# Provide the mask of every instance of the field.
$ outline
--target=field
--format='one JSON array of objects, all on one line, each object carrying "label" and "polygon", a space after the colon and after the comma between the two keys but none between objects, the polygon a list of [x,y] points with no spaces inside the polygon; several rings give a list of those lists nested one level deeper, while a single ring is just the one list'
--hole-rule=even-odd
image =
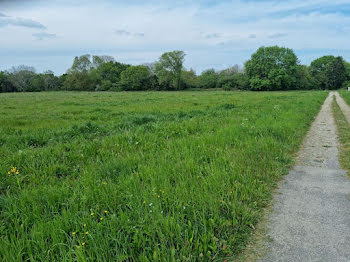
[{"label": "field", "polygon": [[328,93],[324,92],[273,92],[267,93],[206,91],[200,92],[164,92],[90,93],[58,92],[44,93],[0,94],[0,261],[7,261],[182,261],[220,261],[236,257],[244,247],[270,198],[277,181],[287,172],[306,132]]}]

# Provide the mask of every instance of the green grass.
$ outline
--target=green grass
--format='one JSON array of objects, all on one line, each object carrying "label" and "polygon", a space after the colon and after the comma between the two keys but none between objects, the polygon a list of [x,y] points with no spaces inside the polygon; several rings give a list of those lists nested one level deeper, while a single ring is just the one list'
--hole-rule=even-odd
[{"label": "green grass", "polygon": [[[293,157],[328,92],[213,92],[177,92],[79,93],[69,92],[0,94],[0,261],[220,261],[236,257],[246,244],[252,231],[262,214],[262,210],[269,202],[273,188],[282,175],[287,173],[293,162]],[[7,175],[12,166],[20,170],[18,175]]]},{"label": "green grass", "polygon": [[[333,111],[338,129],[338,133],[341,146],[340,156],[340,160],[342,167],[349,171],[348,172],[349,176],[350,174],[350,126],[340,108],[336,102],[337,101],[333,101]],[[346,91],[344,92],[340,92],[341,95],[345,101],[349,104],[350,104],[350,92]]]},{"label": "green grass", "polygon": [[342,98],[346,101],[349,106],[350,104],[350,92],[346,90],[342,90],[338,91]]}]

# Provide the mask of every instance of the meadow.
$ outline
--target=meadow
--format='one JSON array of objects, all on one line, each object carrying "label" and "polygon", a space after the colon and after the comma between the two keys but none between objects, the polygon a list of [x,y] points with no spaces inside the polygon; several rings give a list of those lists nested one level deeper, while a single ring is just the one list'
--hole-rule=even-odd
[{"label": "meadow", "polygon": [[182,92],[94,92],[56,92],[0,94],[0,261],[219,261],[234,259],[243,249],[270,199],[277,182],[289,169],[305,135],[328,93],[323,91],[259,92],[186,91]]}]

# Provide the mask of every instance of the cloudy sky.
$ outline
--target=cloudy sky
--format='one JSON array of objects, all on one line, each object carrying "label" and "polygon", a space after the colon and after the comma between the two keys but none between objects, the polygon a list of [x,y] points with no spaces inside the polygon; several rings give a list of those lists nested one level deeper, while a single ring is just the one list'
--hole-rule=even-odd
[{"label": "cloudy sky", "polygon": [[89,0],[52,0],[48,1],[34,0],[0,0],[0,70],[5,70],[13,66],[22,64],[34,66],[39,72],[50,69],[57,74],[63,73],[71,66],[74,56],[85,54],[111,55],[121,62],[133,64],[139,64],[156,61],[164,51],[181,50],[187,53],[185,66],[194,68],[198,72],[208,68],[222,69],[235,64],[242,65],[259,46],[279,45],[293,48],[303,64],[308,64],[317,57],[328,54],[342,55],[346,60],[350,61],[350,0],[232,0],[181,0],[177,1],[167,0],[130,0],[126,1],[112,0],[93,1]]}]

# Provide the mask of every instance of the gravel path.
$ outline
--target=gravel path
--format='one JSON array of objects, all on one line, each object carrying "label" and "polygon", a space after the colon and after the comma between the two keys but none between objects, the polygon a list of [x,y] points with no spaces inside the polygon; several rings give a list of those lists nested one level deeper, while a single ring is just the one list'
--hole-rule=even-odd
[{"label": "gravel path", "polygon": [[350,261],[350,181],[347,177],[345,171],[341,169],[338,160],[338,144],[336,128],[331,108],[334,92],[331,92],[316,119],[312,125],[297,158],[297,163],[280,185],[278,192],[275,196],[273,210],[267,222],[267,229],[269,240],[264,243],[268,250],[266,255],[259,261],[346,261]]}]

